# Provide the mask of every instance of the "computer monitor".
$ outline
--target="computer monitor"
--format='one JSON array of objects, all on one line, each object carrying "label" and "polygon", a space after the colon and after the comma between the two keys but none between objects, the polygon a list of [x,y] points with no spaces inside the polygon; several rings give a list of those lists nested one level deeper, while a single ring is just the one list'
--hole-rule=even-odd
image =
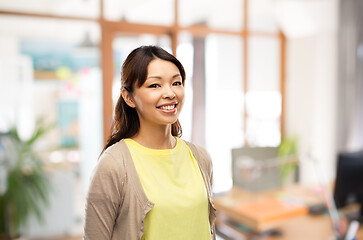
[{"label": "computer monitor", "polygon": [[336,179],[334,191],[334,199],[337,207],[339,208],[355,203],[360,203],[360,208],[359,213],[355,216],[346,216],[350,219],[358,220],[359,222],[363,222],[363,151],[358,152],[344,153],[338,154],[337,169]]}]

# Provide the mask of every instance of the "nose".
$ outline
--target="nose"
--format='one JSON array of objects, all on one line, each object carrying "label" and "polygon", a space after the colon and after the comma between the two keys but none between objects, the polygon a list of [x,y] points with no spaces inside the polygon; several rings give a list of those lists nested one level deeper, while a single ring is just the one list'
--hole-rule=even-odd
[{"label": "nose", "polygon": [[175,98],[176,96],[175,92],[173,90],[170,86],[166,87],[165,88],[163,94],[163,98],[169,98],[171,100]]}]

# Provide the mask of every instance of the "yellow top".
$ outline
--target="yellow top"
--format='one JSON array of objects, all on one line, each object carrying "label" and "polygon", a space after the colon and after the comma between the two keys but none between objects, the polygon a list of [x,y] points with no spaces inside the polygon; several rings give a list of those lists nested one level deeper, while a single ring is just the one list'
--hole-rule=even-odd
[{"label": "yellow top", "polygon": [[208,199],[203,178],[197,162],[187,144],[177,137],[177,145],[172,149],[153,149],[147,148],[130,139],[124,139],[129,149],[139,177],[144,190],[149,200],[155,204],[152,210],[146,215],[145,222],[145,231],[142,240],[186,240],[211,240],[209,221]]}]

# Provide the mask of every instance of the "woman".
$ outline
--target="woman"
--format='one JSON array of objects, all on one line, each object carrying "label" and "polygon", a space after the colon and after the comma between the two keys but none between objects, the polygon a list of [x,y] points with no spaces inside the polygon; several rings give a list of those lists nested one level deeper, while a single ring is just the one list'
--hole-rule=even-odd
[{"label": "woman", "polygon": [[106,145],[94,171],[87,199],[85,226],[85,239],[168,240],[201,240],[215,238],[214,228],[215,212],[212,201],[212,169],[210,157],[205,150],[191,143],[181,140],[181,127],[178,121],[178,117],[183,105],[185,73],[182,65],[175,57],[159,47],[153,46],[143,46],[132,51],[123,64],[121,80],[122,84],[121,95],[118,100],[115,110],[115,119],[113,132]]}]

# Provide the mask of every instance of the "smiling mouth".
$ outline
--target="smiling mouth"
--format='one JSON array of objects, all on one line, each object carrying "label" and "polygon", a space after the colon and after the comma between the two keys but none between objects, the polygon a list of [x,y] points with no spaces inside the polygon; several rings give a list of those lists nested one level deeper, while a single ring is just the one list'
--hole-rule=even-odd
[{"label": "smiling mouth", "polygon": [[176,106],[178,104],[173,104],[171,105],[166,105],[158,107],[157,106],[158,109],[167,110],[173,110]]}]

